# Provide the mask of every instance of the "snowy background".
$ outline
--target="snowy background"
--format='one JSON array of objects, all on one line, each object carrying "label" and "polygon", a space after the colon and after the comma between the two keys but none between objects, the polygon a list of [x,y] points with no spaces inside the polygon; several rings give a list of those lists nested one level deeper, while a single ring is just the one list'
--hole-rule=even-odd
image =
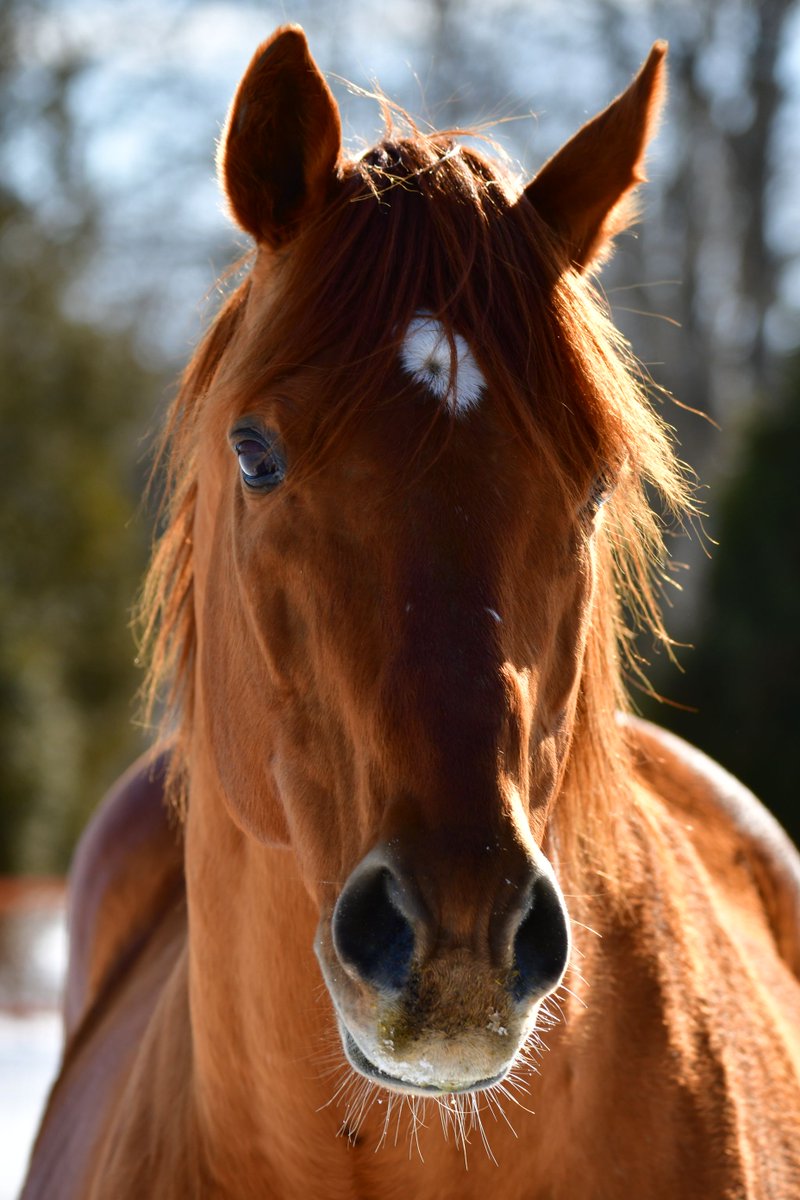
[{"label": "snowy background", "polygon": [[16,1200],[22,1183],[29,1154],[49,1088],[56,1070],[61,1048],[61,1021],[57,1006],[66,962],[66,933],[63,886],[57,882],[11,883],[0,879],[0,1200]]}]

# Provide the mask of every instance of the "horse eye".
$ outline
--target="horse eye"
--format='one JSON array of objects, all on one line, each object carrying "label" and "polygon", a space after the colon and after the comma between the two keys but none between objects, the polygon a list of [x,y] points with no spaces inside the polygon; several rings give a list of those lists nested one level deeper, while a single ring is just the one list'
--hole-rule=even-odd
[{"label": "horse eye", "polygon": [[595,479],[586,502],[585,511],[591,520],[610,498],[615,489],[615,481],[609,472],[603,472]]},{"label": "horse eye", "polygon": [[243,481],[247,487],[257,490],[270,490],[282,482],[285,476],[286,468],[285,460],[278,443],[277,435],[267,433],[263,435],[251,430],[245,430],[234,434],[233,447],[237,456]]}]

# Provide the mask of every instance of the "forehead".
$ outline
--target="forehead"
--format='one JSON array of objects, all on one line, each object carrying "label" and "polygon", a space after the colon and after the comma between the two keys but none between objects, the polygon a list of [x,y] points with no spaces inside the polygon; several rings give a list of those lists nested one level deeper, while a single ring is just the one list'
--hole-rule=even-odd
[{"label": "forehead", "polygon": [[499,425],[513,425],[522,441],[539,448],[547,442],[579,477],[596,464],[599,438],[582,396],[583,381],[576,355],[565,354],[564,324],[554,299],[559,283],[547,234],[529,203],[515,200],[513,189],[479,156],[426,138],[385,144],[369,158],[349,165],[326,212],[282,254],[261,257],[250,277],[247,310],[226,368],[235,383],[229,394],[239,413],[289,390],[298,406],[320,422],[319,444],[332,432],[410,384],[459,424],[488,406]]},{"label": "forehead", "polygon": [[444,323],[429,314],[420,313],[413,318],[403,337],[399,353],[402,367],[414,381],[444,405],[450,407],[456,416],[463,417],[480,403],[486,390],[486,382],[470,347],[461,335],[448,330]]},{"label": "forehead", "polygon": [[[378,153],[348,165],[328,210],[283,253],[260,255],[253,281],[261,322],[251,349],[268,366],[302,365],[330,351],[363,366],[366,358],[384,348],[396,354],[412,322],[418,335],[409,346],[410,359],[428,359],[437,341],[432,324],[425,328],[419,318],[429,317],[449,339],[451,329],[474,348],[477,339],[486,344],[498,332],[486,304],[511,307],[510,298],[502,299],[514,277],[514,263],[507,268],[502,244],[505,222],[498,219],[511,202],[499,179],[487,185],[488,163],[476,172],[476,155],[458,154],[430,138],[385,144]],[[535,258],[532,247],[518,236],[515,257]],[[537,274],[526,261],[525,275]]]}]

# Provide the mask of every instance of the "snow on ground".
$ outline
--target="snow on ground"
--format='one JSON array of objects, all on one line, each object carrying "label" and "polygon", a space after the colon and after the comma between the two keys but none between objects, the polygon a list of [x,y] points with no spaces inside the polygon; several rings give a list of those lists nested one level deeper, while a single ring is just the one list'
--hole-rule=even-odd
[{"label": "snow on ground", "polygon": [[16,1200],[24,1177],[28,1159],[39,1121],[60,1057],[62,1032],[58,1002],[66,961],[66,938],[63,885],[50,881],[36,882],[0,880],[0,1200]]},{"label": "snow on ground", "polygon": [[27,1161],[42,1111],[57,1065],[61,1047],[61,1020],[58,1012],[45,1012],[22,1017],[0,1013],[0,1200],[16,1200],[24,1177]]}]

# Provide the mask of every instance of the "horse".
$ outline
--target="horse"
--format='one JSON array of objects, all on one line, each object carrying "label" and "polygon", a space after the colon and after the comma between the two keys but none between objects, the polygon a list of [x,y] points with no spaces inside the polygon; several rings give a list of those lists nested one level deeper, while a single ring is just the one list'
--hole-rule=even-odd
[{"label": "horse", "polygon": [[164,734],[105,800],[79,847],[73,870],[65,1051],[33,1153],[24,1200],[215,1197],[581,1200],[787,1200],[800,1194],[800,861],[789,840],[750,792],[696,749],[635,716],[627,691],[637,625],[668,641],[658,608],[665,568],[663,526],[694,511],[692,482],[592,279],[630,219],[665,89],[665,43],[656,43],[632,84],[524,183],[481,144],[454,131],[425,132],[388,110],[384,139],[357,157],[343,151],[338,108],[298,26],[285,26],[258,48],[235,94],[220,148],[219,171],[233,218],[256,246],[186,371],[165,428],[166,511],[143,594],[151,690],[165,712]]}]

